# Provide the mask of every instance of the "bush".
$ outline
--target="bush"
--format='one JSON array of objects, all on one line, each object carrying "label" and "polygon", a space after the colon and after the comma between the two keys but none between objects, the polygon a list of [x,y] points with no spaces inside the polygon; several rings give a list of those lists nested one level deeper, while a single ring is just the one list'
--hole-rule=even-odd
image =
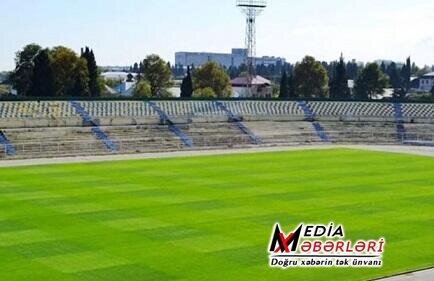
[{"label": "bush", "polygon": [[196,89],[193,94],[193,97],[198,98],[213,98],[217,97],[217,96],[212,88],[209,87],[205,87],[207,88]]},{"label": "bush", "polygon": [[148,82],[146,81],[139,81],[135,86],[133,90],[133,97],[136,98],[148,98],[152,96],[151,89],[151,88]]},{"label": "bush", "polygon": [[10,91],[9,92],[9,88],[5,85],[0,85],[0,95],[8,95]]},{"label": "bush", "polygon": [[173,98],[173,96],[172,92],[168,89],[164,89],[160,91],[160,95],[157,97],[162,98]]},{"label": "bush", "polygon": [[[224,69],[214,62],[209,62],[194,70],[192,74],[194,89],[196,91],[199,89],[211,88],[214,94],[213,97],[217,96],[217,97],[221,98],[226,97],[230,97],[232,92],[229,76],[226,73]],[[208,89],[206,94],[211,94]]]},{"label": "bush", "polygon": [[117,79],[108,78],[104,80],[105,84],[110,87],[113,88],[114,88],[119,85],[120,81]]}]

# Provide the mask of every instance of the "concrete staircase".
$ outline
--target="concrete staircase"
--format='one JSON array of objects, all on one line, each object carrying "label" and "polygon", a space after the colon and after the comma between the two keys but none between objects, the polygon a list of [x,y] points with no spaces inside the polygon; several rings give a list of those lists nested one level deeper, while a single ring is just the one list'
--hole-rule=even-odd
[{"label": "concrete staircase", "polygon": [[16,151],[12,144],[9,141],[5,134],[1,131],[0,132],[0,154],[6,157],[7,156],[12,156],[16,155]]}]

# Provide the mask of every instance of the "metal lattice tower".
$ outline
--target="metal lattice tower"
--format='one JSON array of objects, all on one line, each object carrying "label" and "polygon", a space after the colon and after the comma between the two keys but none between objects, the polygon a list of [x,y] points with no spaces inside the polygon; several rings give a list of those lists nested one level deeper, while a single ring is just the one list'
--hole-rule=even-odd
[{"label": "metal lattice tower", "polygon": [[262,12],[267,6],[267,0],[237,0],[236,4],[243,12],[246,16],[246,34],[245,43],[247,51],[246,58],[246,64],[248,72],[248,79],[249,83],[248,88],[251,89],[252,84],[252,80],[255,74],[255,68],[256,46],[256,19]]}]

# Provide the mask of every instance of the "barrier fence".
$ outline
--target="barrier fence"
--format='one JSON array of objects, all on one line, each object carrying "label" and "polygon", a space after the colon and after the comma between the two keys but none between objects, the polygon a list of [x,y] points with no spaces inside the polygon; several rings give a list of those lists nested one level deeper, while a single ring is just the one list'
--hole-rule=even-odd
[{"label": "barrier fence", "polygon": [[[113,141],[120,149],[116,152],[110,152],[100,141],[79,141],[75,140],[67,141],[54,141],[13,143],[17,155],[10,155],[6,145],[0,145],[0,159],[60,157],[79,156],[104,155],[118,153],[140,153],[153,152],[174,151],[191,149],[178,140],[174,139],[159,137],[153,137],[151,138],[115,139]],[[434,146],[434,133],[417,133],[407,132],[405,138],[399,141],[396,132],[384,132],[372,130],[373,131],[342,132],[344,131],[327,131],[329,138],[329,143],[344,143],[348,144],[353,143],[376,144],[400,144],[425,145]],[[234,147],[252,147],[251,143],[246,135],[242,136],[214,135],[215,136],[202,136],[193,138],[194,149],[198,150],[203,149]],[[317,143],[324,143],[316,133],[306,133],[290,134],[266,135],[260,136],[262,141],[262,146],[278,146]]]}]

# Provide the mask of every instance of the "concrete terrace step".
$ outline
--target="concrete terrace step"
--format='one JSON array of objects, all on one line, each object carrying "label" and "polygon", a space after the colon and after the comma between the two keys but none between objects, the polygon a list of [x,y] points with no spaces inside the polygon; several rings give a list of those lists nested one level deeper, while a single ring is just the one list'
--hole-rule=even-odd
[{"label": "concrete terrace step", "polygon": [[[179,128],[191,137],[194,148],[189,148],[174,134],[169,131],[169,126],[156,124],[123,126],[108,126],[100,127],[104,132],[118,147],[117,152],[107,150],[104,144],[96,139],[91,131],[93,127],[74,127],[3,129],[9,140],[16,150],[16,156],[7,156],[7,159],[22,159],[52,157],[104,155],[123,153],[159,152],[168,151],[176,151],[197,149],[202,150],[218,148],[245,147],[250,147],[252,143],[250,137],[234,127],[230,122],[220,122],[179,124]],[[363,122],[321,121],[321,125],[325,130],[333,143],[382,144],[398,144],[394,122]],[[321,140],[313,128],[311,122],[295,121],[248,121],[243,123],[256,135],[262,140],[262,146],[276,146],[310,144],[319,144]],[[406,135],[411,144],[430,143],[434,142],[434,124],[416,124],[406,123]],[[6,155],[0,150],[0,158],[4,159]]]}]

